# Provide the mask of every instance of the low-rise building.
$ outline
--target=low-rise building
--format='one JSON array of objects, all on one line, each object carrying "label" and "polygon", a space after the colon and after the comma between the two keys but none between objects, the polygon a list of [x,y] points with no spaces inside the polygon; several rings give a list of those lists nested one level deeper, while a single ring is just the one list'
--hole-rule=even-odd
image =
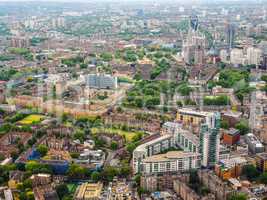
[{"label": "low-rise building", "polygon": [[240,139],[240,131],[236,129],[232,128],[228,129],[230,130],[224,130],[223,133],[223,143],[227,145],[231,145],[229,146],[236,144]]},{"label": "low-rise building", "polygon": [[47,184],[51,183],[52,179],[50,174],[34,174],[36,175],[32,175],[30,178],[32,181],[33,187],[39,186],[42,185],[49,185]]},{"label": "low-rise building", "polygon": [[248,133],[245,137],[246,142],[248,145],[249,152],[253,154],[260,153],[264,152],[264,147],[263,145],[254,134],[250,133]]},{"label": "low-rise building", "polygon": [[103,188],[103,184],[101,183],[84,183],[78,187],[75,193],[74,198],[76,200],[99,200],[101,197],[101,193]]},{"label": "low-rise building", "polygon": [[241,157],[237,157],[228,159],[222,160],[220,160],[218,164],[215,165],[215,171],[216,175],[223,179],[223,180],[227,180],[231,178],[237,178],[242,174],[242,170],[244,166],[248,164],[248,162],[245,158]]},{"label": "low-rise building", "polygon": [[114,77],[110,75],[104,74],[89,74],[89,75],[85,77],[86,81],[86,84],[90,87],[88,88],[105,89],[115,89],[119,86],[118,85],[117,77]]},{"label": "low-rise building", "polygon": [[176,117],[176,120],[181,122],[185,124],[200,126],[200,124],[205,123],[208,125],[208,128],[213,128],[215,127],[216,115],[212,112],[195,111],[195,110],[184,108],[180,109],[178,109]]},{"label": "low-rise building", "polygon": [[122,181],[120,181],[115,178],[110,184],[110,189],[109,194],[107,200],[132,200],[133,198],[133,194],[131,190],[130,185],[126,183],[126,180]]}]

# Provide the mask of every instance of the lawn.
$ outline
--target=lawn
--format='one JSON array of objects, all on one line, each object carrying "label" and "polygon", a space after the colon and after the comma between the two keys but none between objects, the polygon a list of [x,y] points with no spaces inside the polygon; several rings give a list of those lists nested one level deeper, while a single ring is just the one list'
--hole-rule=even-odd
[{"label": "lawn", "polygon": [[42,115],[32,114],[34,115],[30,115],[18,122],[21,124],[27,125],[35,123],[38,123],[44,119],[44,116]]},{"label": "lawn", "polygon": [[97,134],[101,132],[103,132],[112,134],[116,134],[120,135],[125,136],[127,142],[132,142],[135,136],[137,136],[139,134],[145,134],[142,132],[126,131],[120,129],[108,128],[92,128],[91,130],[93,134]]}]

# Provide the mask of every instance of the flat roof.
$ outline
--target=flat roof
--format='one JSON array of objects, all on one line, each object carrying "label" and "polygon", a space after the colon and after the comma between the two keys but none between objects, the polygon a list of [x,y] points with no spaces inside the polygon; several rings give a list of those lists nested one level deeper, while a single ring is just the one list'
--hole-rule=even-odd
[{"label": "flat roof", "polygon": [[179,151],[170,151],[164,154],[160,154],[154,155],[144,159],[143,162],[159,162],[170,161],[176,159],[190,157],[194,156],[198,156],[200,154],[198,153],[189,152]]},{"label": "flat roof", "polygon": [[183,109],[178,109],[178,112],[181,113],[194,115],[202,117],[210,116],[214,114],[214,112],[210,112],[198,111],[186,108],[181,108]]}]

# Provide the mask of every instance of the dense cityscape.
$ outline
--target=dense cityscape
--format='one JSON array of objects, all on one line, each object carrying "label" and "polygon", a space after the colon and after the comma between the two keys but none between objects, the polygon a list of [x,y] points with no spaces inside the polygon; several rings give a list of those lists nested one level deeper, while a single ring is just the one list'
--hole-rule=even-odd
[{"label": "dense cityscape", "polygon": [[55,1],[0,1],[0,200],[187,200],[267,200],[267,1],[263,0],[186,0],[177,1],[151,0]]}]

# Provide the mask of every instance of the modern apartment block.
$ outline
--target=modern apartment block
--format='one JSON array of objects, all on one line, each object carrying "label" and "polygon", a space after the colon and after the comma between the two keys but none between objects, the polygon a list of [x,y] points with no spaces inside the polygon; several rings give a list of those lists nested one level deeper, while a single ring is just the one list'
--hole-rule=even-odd
[{"label": "modern apartment block", "polygon": [[218,113],[214,113],[215,119],[214,125],[213,128],[208,128],[210,127],[206,124],[202,124],[201,126],[200,135],[200,149],[202,164],[202,166],[207,167],[214,166],[218,160],[219,158],[220,135],[219,133],[220,125],[220,114]]},{"label": "modern apartment block", "polygon": [[186,152],[180,151],[170,151],[164,154],[160,154],[145,158],[142,162],[141,166],[141,170],[142,174],[154,174],[170,172],[182,172],[190,170],[199,168],[201,163],[200,160],[200,155],[197,153]]},{"label": "modern apartment block", "polygon": [[118,85],[117,81],[117,77],[114,77],[110,75],[104,74],[90,74],[85,77],[86,81],[86,84],[90,87],[88,88],[103,89],[116,89]]},{"label": "modern apartment block", "polygon": [[195,126],[199,126],[203,123],[207,124],[208,126],[208,128],[213,128],[215,127],[216,115],[212,112],[195,111],[195,110],[185,108],[179,109],[178,109],[176,117],[177,122],[181,122],[186,125]]},{"label": "modern apartment block", "polygon": [[171,147],[175,147],[183,149],[183,151],[193,153],[196,157],[200,152],[202,166],[207,167],[214,166],[219,159],[219,153],[220,137],[219,133],[220,123],[220,114],[216,112],[213,113],[209,112],[199,112],[186,109],[184,113],[183,110],[179,110],[179,116],[186,116],[180,118],[186,120],[192,118],[192,122],[201,123],[200,137],[198,137],[189,131],[183,128],[183,123],[171,122],[166,122],[163,126],[161,132],[162,136],[158,138],[147,143],[141,145],[136,148],[133,153],[133,165],[134,173],[142,172],[142,164],[145,159],[154,155],[159,154],[165,150],[169,149]]},{"label": "modern apartment block", "polygon": [[141,145],[136,148],[133,153],[133,165],[134,173],[136,173],[140,172],[142,160],[148,157],[161,153],[161,152],[170,148],[174,146],[173,137],[172,135],[168,134],[166,135],[164,135],[156,139]]}]

